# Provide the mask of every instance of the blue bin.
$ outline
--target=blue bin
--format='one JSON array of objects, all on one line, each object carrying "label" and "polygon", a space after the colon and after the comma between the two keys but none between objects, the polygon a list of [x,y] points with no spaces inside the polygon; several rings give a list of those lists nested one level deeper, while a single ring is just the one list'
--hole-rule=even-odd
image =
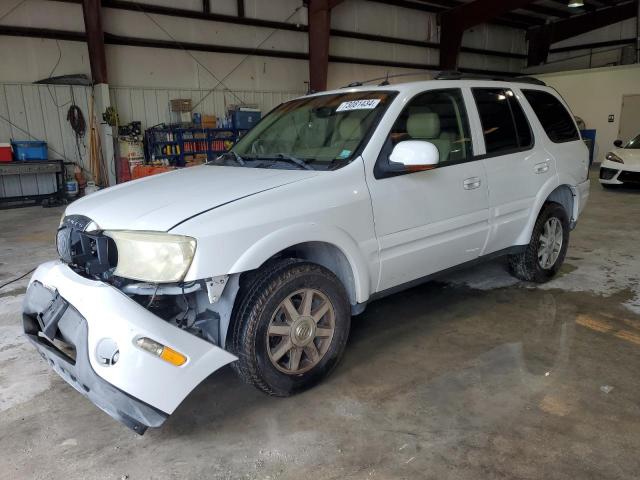
[{"label": "blue bin", "polygon": [[47,142],[37,141],[13,141],[11,142],[14,155],[14,159],[18,161],[40,161],[48,159],[47,146]]},{"label": "blue bin", "polygon": [[249,111],[244,111],[238,110],[232,112],[232,120],[234,129],[247,130],[253,128],[258,122],[261,118],[261,112]]}]

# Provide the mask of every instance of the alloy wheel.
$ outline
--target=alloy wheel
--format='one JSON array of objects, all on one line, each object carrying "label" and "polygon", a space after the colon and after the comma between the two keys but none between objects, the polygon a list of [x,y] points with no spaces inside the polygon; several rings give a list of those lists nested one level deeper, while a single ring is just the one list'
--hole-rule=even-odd
[{"label": "alloy wheel", "polygon": [[281,372],[292,375],[304,373],[318,364],[322,359],[328,350],[335,331],[335,311],[333,305],[326,295],[319,291],[311,288],[306,288],[294,292],[285,298],[279,305],[271,319],[267,331],[267,351],[271,362]]},{"label": "alloy wheel", "polygon": [[550,269],[555,263],[561,251],[563,242],[563,228],[559,219],[555,217],[550,217],[546,222],[539,238],[540,244],[538,251],[538,262],[541,268],[545,269]]}]

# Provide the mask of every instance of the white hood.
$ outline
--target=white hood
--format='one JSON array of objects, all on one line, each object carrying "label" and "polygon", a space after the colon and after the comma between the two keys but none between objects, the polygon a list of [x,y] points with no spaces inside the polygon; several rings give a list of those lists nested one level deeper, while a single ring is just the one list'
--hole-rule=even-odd
[{"label": "white hood", "polygon": [[205,165],[186,168],[125,183],[91,194],[71,204],[66,210],[65,215],[83,215],[94,221],[102,229],[122,229],[168,231],[177,224],[200,213],[254,194],[315,176],[319,172],[306,170],[289,170],[216,166]]}]

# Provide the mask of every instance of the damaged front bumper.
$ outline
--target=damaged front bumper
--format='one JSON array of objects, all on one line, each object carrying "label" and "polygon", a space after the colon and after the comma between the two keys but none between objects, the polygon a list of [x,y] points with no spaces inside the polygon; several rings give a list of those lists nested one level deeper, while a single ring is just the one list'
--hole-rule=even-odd
[{"label": "damaged front bumper", "polygon": [[[101,409],[141,435],[147,428],[160,426],[190,392],[211,373],[237,359],[233,355],[212,344],[162,320],[111,285],[82,277],[61,262],[53,261],[42,265],[35,271],[25,296],[23,317],[25,333],[31,342],[59,375]],[[183,365],[175,366],[138,347],[136,342],[141,338],[149,338],[185,355],[187,359]]]}]

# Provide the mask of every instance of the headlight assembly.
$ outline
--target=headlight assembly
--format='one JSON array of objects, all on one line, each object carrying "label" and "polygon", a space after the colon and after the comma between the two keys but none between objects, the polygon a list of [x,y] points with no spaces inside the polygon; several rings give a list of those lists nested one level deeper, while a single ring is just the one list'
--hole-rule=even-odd
[{"label": "headlight assembly", "polygon": [[618,156],[614,153],[612,152],[610,152],[606,154],[605,159],[614,162],[624,164],[624,161]]},{"label": "headlight assembly", "polygon": [[107,231],[103,233],[113,239],[117,247],[118,261],[114,274],[125,278],[156,283],[165,283],[181,281],[184,277],[194,257],[196,246],[196,240],[190,237],[156,232],[134,231]]}]

